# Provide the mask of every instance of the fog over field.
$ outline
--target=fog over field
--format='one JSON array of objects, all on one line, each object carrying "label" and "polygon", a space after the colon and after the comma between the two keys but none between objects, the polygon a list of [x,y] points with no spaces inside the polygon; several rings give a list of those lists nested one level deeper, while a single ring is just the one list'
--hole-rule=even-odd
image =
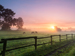
[{"label": "fog over field", "polygon": [[74,51],[75,47],[75,0],[0,0],[0,56],[2,55],[3,56],[75,56],[75,49]]}]

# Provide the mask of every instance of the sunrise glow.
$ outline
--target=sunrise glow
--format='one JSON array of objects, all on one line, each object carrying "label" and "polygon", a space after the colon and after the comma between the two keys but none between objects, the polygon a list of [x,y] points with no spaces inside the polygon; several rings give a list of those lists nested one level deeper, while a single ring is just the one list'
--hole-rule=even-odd
[{"label": "sunrise glow", "polygon": [[55,27],[53,26],[50,27],[53,29],[55,29]]},{"label": "sunrise glow", "polygon": [[[49,1],[43,0],[44,1],[40,0],[31,0],[33,1],[29,0],[22,0],[24,1],[18,0],[10,0],[6,1],[4,0],[0,0],[0,4],[6,8],[12,9],[15,13],[15,17],[14,18],[22,17],[23,21],[24,21],[23,28],[30,29],[33,31],[60,31],[58,30],[67,31],[75,31],[75,0],[71,1],[72,0],[47,0]],[[13,27],[15,26],[11,27],[13,29],[17,29],[17,27]]]},{"label": "sunrise glow", "polygon": [[53,25],[51,24],[47,29],[51,32],[56,32],[56,30],[55,25]]}]

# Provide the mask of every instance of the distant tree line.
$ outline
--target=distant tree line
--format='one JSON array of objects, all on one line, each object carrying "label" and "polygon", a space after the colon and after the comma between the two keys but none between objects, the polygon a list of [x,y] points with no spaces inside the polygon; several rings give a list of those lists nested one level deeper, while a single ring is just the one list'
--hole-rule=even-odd
[{"label": "distant tree line", "polygon": [[15,12],[10,9],[6,8],[4,8],[1,4],[0,7],[0,24],[1,30],[12,30],[10,29],[12,25],[13,26],[17,26],[19,28],[17,29],[22,29],[23,23],[24,23],[22,18],[21,17],[17,18],[14,18],[15,13],[13,13]]}]

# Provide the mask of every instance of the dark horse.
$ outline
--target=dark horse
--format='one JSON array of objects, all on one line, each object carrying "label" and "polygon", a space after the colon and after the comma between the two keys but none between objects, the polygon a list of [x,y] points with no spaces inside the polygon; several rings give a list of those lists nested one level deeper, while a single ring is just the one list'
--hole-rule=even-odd
[{"label": "dark horse", "polygon": [[22,33],[25,34],[25,32]]}]

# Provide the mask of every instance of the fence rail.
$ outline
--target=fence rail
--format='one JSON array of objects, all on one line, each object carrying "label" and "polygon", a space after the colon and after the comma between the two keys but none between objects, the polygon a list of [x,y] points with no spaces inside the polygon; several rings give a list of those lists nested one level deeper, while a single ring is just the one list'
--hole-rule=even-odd
[{"label": "fence rail", "polygon": [[3,43],[3,41],[0,42],[1,43]]},{"label": "fence rail", "polygon": [[[66,34],[64,35],[53,35],[46,37],[41,37],[37,38],[37,36],[27,37],[14,38],[1,39],[0,43],[3,43],[3,49],[0,54],[0,55],[5,56],[5,52],[6,52],[17,49],[26,47],[33,46],[34,46],[36,51],[37,47],[37,46],[46,44],[51,43],[52,46],[53,42],[53,38],[51,37],[58,36],[59,36],[59,40],[61,43],[61,40],[65,40],[65,39],[68,40],[68,35],[71,35],[72,40],[74,36],[75,38],[75,34]],[[29,39],[31,39],[32,37],[35,41],[35,43],[33,44],[27,45],[20,47],[15,48],[6,50],[7,42],[8,41],[9,41],[13,40],[11,41],[16,40]],[[50,38],[50,41],[45,43],[39,44],[37,44],[37,39],[44,39],[45,38]],[[66,36],[66,38],[64,39],[61,39],[62,36]]]}]

